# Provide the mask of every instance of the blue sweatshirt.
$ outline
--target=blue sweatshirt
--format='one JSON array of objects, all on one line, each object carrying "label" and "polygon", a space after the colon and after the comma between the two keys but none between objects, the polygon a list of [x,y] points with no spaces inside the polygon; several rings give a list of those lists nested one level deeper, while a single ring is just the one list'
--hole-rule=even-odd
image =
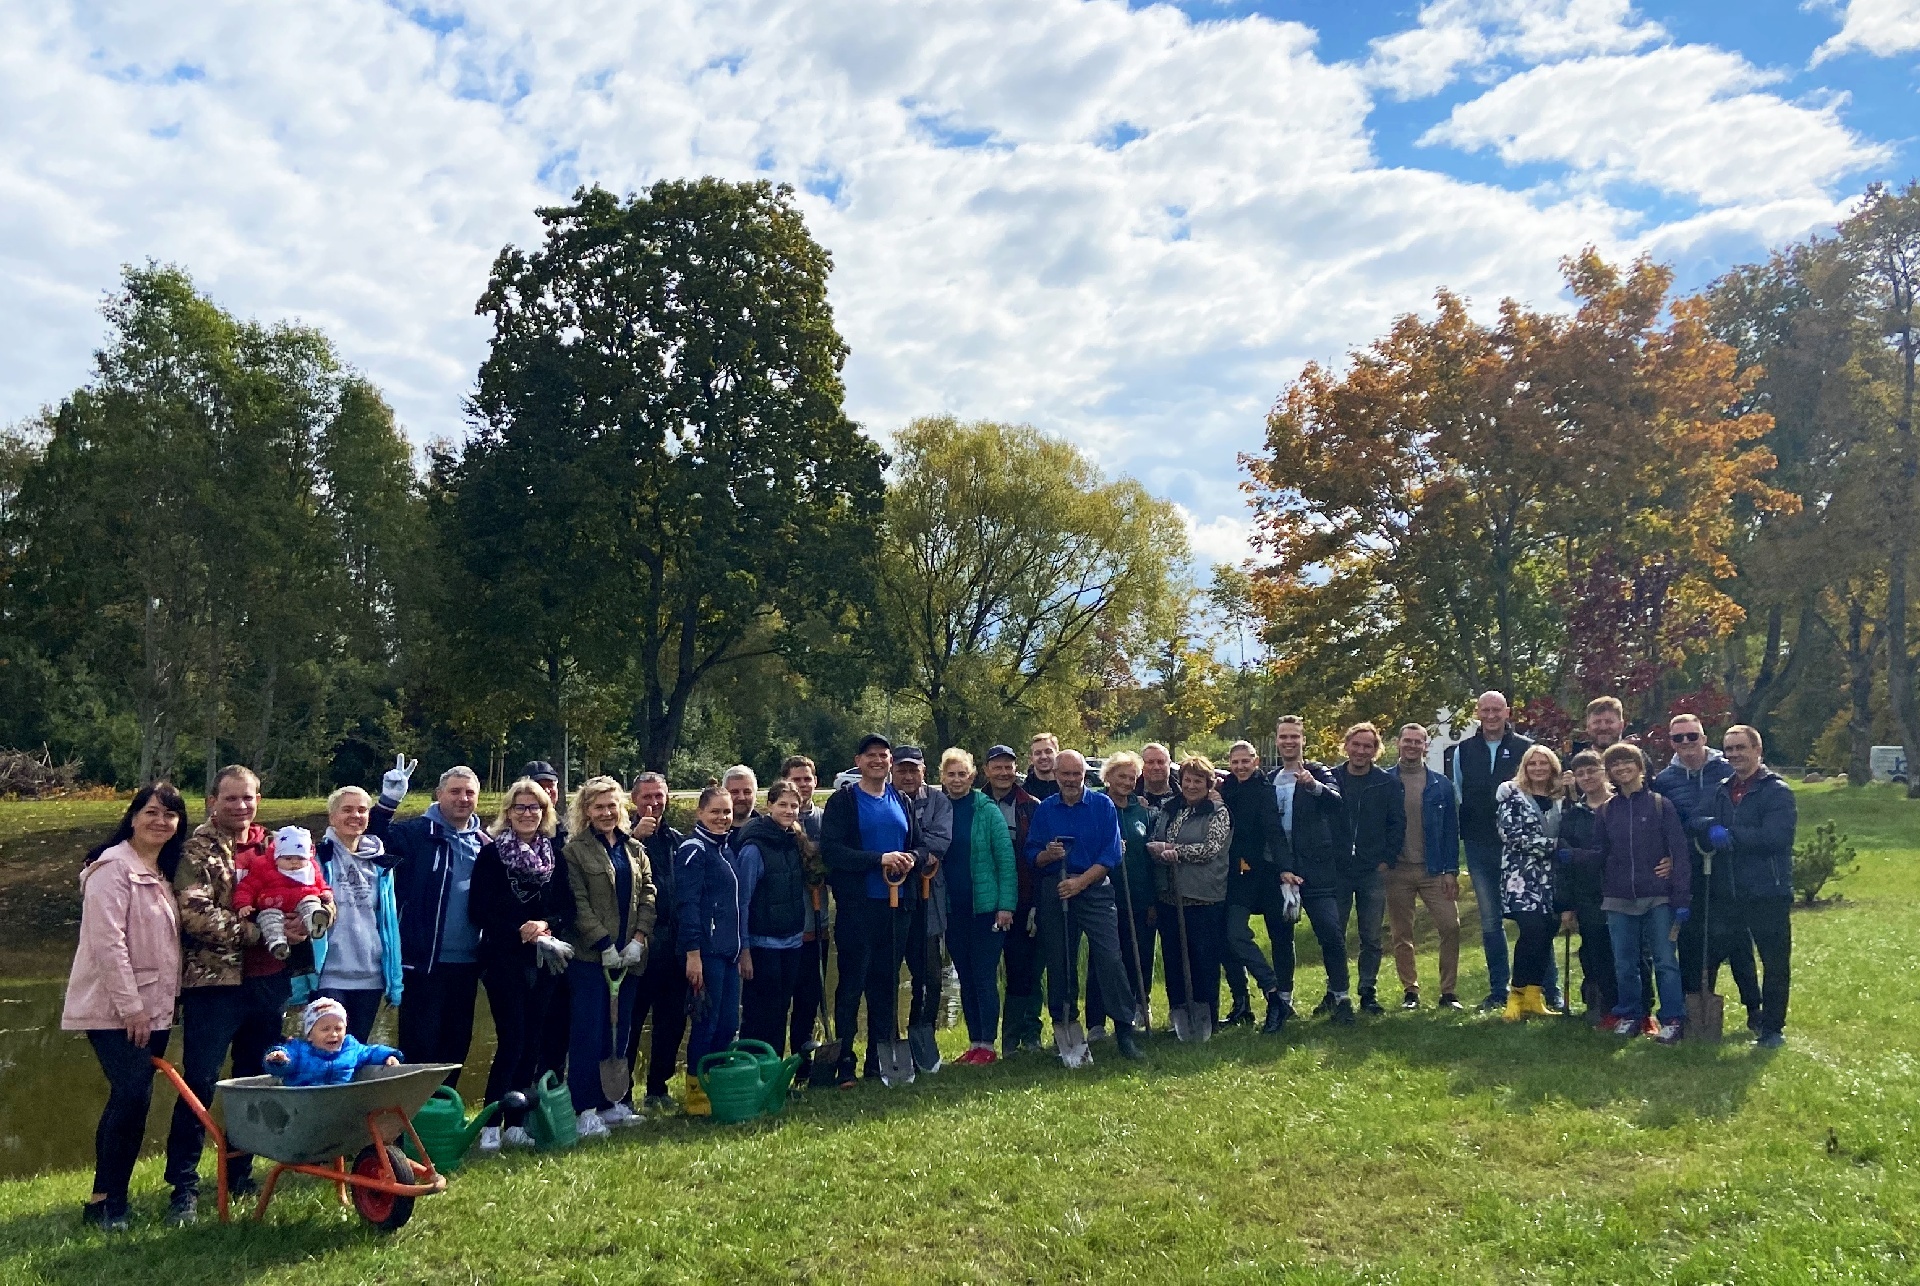
[{"label": "blue sweatshirt", "polygon": [[[1043,847],[1056,838],[1070,837],[1074,840],[1063,863],[1065,875],[1078,875],[1099,864],[1110,872],[1120,865],[1123,851],[1117,811],[1109,797],[1088,789],[1076,805],[1069,808],[1057,794],[1041,801],[1030,822],[1024,856],[1030,866]],[[1051,874],[1055,868],[1043,868]]]},{"label": "blue sweatshirt", "polygon": [[290,1062],[274,1071],[286,1086],[336,1085],[351,1082],[359,1067],[381,1065],[390,1057],[399,1058],[401,1051],[384,1045],[365,1045],[348,1034],[340,1050],[330,1055],[303,1039],[290,1040],[276,1047],[277,1051],[287,1053]]}]

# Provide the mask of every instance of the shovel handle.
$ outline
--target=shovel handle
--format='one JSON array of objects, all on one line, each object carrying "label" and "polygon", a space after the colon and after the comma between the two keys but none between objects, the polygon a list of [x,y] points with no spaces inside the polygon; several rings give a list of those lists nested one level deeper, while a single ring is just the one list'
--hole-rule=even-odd
[{"label": "shovel handle", "polygon": [[923,899],[930,899],[931,889],[931,885],[933,877],[931,873],[926,873],[921,875],[920,881],[921,885],[921,895]]},{"label": "shovel handle", "polygon": [[824,896],[822,886],[815,885],[810,888],[810,897],[813,910],[818,913],[824,910]]},{"label": "shovel handle", "polygon": [[908,877],[908,872],[902,871],[896,876],[891,873],[884,873],[883,877],[889,887],[889,908],[898,908],[900,904],[899,897],[899,890]]}]

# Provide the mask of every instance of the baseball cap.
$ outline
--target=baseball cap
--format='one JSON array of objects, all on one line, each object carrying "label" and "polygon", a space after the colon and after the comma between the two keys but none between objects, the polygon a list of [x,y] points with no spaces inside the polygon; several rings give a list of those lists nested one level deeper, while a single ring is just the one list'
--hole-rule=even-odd
[{"label": "baseball cap", "polygon": [[520,775],[522,778],[559,780],[560,775],[550,762],[542,760],[528,762],[521,770]]},{"label": "baseball cap", "polygon": [[1018,761],[1016,753],[1010,746],[1003,744],[995,744],[987,751],[984,762],[990,762],[996,759],[1005,758]]},{"label": "baseball cap", "polygon": [[895,763],[904,762],[925,763],[924,753],[919,747],[911,746],[901,746],[893,751],[892,759]]},{"label": "baseball cap", "polygon": [[863,755],[876,746],[891,749],[891,742],[885,737],[876,733],[869,733],[860,740],[857,746],[856,755]]}]

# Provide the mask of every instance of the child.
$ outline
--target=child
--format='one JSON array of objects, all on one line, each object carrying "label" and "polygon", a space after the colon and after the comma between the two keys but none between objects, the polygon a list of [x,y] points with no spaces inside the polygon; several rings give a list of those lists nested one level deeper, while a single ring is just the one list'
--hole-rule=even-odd
[{"label": "child", "polygon": [[286,912],[292,911],[303,921],[311,938],[323,937],[336,915],[333,895],[314,857],[313,837],[303,827],[281,827],[274,837],[271,863],[256,859],[248,868],[234,890],[233,903],[236,913],[253,915],[265,946],[276,959],[285,959],[291,950],[284,930]]},{"label": "child", "polygon": [[302,1039],[289,1041],[271,1050],[262,1062],[288,1086],[312,1086],[350,1083],[359,1067],[376,1065],[395,1066],[401,1062],[400,1051],[383,1045],[365,1045],[347,1034],[345,1007],[337,1001],[325,997],[312,1002],[301,1012]]}]

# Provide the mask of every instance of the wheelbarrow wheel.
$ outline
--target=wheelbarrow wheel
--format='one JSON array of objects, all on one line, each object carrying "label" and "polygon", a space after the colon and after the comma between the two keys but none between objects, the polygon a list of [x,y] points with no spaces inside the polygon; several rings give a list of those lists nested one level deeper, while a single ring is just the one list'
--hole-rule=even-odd
[{"label": "wheelbarrow wheel", "polygon": [[[351,1190],[355,1209],[365,1221],[380,1231],[391,1232],[403,1227],[412,1215],[415,1197],[384,1192],[376,1188],[354,1185]],[[362,1178],[383,1181],[382,1167],[378,1150],[370,1144],[359,1153],[353,1165],[353,1173]],[[411,1185],[415,1180],[413,1166],[400,1147],[390,1144],[384,1148],[396,1182]]]}]

